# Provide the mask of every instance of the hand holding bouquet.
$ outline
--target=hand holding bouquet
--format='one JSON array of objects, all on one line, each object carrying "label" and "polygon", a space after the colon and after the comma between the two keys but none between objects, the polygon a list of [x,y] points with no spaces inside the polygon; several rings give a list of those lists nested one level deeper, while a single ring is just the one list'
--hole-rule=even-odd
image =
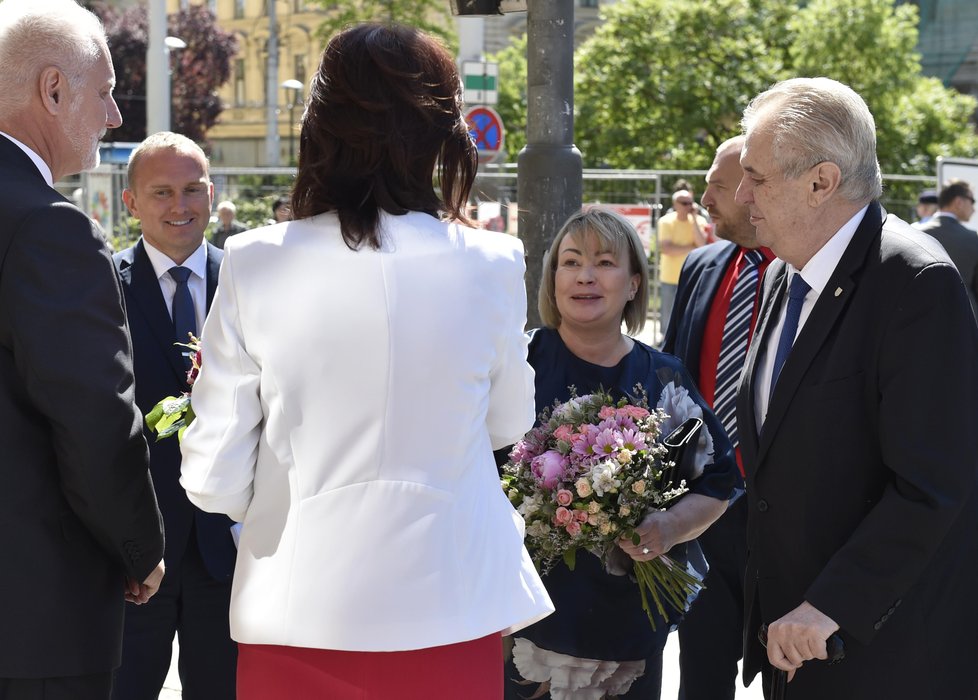
[{"label": "hand holding bouquet", "polygon": [[[545,573],[562,561],[573,570],[578,549],[589,550],[608,564],[615,557],[618,539],[627,538],[637,545],[640,541],[635,529],[651,510],[664,510],[689,490],[684,481],[674,482],[669,477],[672,471],[661,432],[669,417],[661,408],[650,412],[644,389],[635,386],[636,399],[615,400],[604,391],[571,399],[542,414],[540,424],[515,445],[503,470],[502,485],[509,498],[526,522],[526,544],[540,572]],[[683,612],[689,599],[702,585],[701,580],[664,555],[649,561],[633,561],[634,575],[639,586],[643,607],[652,625],[656,626],[652,606],[667,620],[666,605]]]},{"label": "hand holding bouquet", "polygon": [[[195,416],[191,403],[191,392],[187,391],[182,393],[179,397],[167,397],[158,402],[145,418],[148,428],[157,434],[157,441],[176,434],[180,441],[185,430],[194,420]],[[187,348],[191,363],[191,367],[187,372],[187,384],[191,390],[199,374],[202,359],[200,339],[191,335],[188,344],[178,343],[181,347]]]}]

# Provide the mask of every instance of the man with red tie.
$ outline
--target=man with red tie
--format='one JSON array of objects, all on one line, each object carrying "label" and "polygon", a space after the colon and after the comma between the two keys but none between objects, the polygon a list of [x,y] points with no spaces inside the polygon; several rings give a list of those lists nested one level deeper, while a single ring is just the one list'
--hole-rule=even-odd
[{"label": "man with red tie", "polygon": [[[721,241],[691,251],[680,276],[675,310],[664,341],[663,351],[677,355],[688,367],[702,393],[726,429],[737,452],[738,465],[743,473],[736,422],[736,391],[757,317],[757,300],[761,277],[774,255],[769,249],[759,247],[747,207],[734,201],[734,195],[743,173],[739,160],[744,137],[738,136],[721,143],[707,177],[707,186],[701,201],[709,212]],[[681,680],[680,700],[734,700],[737,663],[742,656],[743,578],[746,562],[747,499],[740,498],[698,539],[710,565],[706,586],[679,628]]]}]

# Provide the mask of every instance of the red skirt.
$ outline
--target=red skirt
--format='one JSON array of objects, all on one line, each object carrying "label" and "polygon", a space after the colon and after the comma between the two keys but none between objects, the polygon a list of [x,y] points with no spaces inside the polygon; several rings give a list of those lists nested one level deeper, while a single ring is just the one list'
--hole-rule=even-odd
[{"label": "red skirt", "polygon": [[459,700],[500,700],[503,696],[503,669],[501,636],[497,633],[476,640],[443,646],[398,652],[357,652],[268,645],[239,644],[237,675],[237,700]]}]

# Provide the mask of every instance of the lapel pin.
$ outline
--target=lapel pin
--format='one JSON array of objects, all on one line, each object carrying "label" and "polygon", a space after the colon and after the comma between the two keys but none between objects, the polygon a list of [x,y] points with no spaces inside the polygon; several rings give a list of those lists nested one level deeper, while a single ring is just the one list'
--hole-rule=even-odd
[{"label": "lapel pin", "polygon": [[835,297],[839,297],[842,293],[843,291],[841,287],[838,287],[835,291],[834,295]]}]

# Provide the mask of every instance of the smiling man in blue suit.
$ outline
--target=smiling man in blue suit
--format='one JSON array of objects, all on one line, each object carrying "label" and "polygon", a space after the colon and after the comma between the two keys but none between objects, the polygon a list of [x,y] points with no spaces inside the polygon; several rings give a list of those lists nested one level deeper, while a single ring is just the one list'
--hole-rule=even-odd
[{"label": "smiling man in blue suit", "polygon": [[[205,153],[192,141],[175,133],[163,132],[150,136],[131,153],[128,169],[128,187],[122,196],[131,214],[141,221],[142,237],[135,245],[114,255],[124,292],[133,344],[136,402],[144,414],[165,396],[176,396],[187,389],[186,374],[189,365],[184,350],[175,343],[188,341],[188,333],[198,334],[216,288],[222,252],[203,240],[214,194]],[[126,607],[123,663],[115,678],[114,700],[157,700],[169,666],[174,633],[179,634],[179,669],[184,700],[232,700],[235,695],[236,644],[230,639],[228,613],[235,552],[228,517],[202,512],[191,504],[179,483],[181,455],[176,437],[157,441],[150,436],[150,466],[167,532],[166,554],[167,578],[151,605]]]}]

